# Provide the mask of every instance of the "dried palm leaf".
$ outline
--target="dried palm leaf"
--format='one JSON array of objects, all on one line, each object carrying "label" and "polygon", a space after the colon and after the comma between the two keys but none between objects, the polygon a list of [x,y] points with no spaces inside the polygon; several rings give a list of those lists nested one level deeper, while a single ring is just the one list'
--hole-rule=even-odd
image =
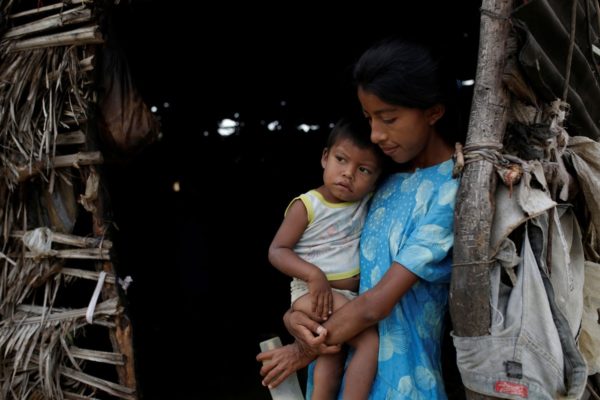
[{"label": "dried palm leaf", "polygon": [[[119,353],[82,349],[74,346],[74,339],[90,325],[86,318],[87,309],[59,309],[55,305],[58,294],[66,280],[87,279],[99,280],[100,273],[78,268],[64,268],[66,258],[108,260],[111,242],[96,238],[85,238],[69,235],[80,207],[75,207],[71,179],[71,166],[78,167],[103,162],[100,153],[88,152],[72,153],[67,146],[84,144],[89,104],[96,99],[89,72],[93,70],[94,51],[78,44],[99,43],[102,39],[92,19],[95,13],[90,11],[91,0],[71,0],[11,14],[15,0],[0,0],[0,11],[12,27],[0,26],[0,224],[2,228],[0,239],[0,399],[92,399],[99,390],[123,399],[136,399],[134,389],[93,377],[86,373],[82,362],[102,362],[122,368],[124,357]],[[113,298],[90,308],[94,324],[115,330],[121,311],[117,299]],[[39,238],[49,239],[37,246],[30,239],[33,228],[53,226],[53,231],[39,231]],[[94,206],[94,186],[86,182],[86,206]],[[104,283],[113,289],[116,279],[114,273],[107,276]]]}]

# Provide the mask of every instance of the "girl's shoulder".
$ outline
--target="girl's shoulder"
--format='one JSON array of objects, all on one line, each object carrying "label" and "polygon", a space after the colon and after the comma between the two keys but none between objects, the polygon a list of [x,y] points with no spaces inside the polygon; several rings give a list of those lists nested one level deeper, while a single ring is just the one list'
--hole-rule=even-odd
[{"label": "girl's shoulder", "polygon": [[438,164],[422,168],[417,168],[411,171],[399,171],[390,175],[393,180],[403,182],[401,181],[415,182],[429,179],[437,182],[441,182],[454,180],[458,181],[458,179],[453,177],[454,160],[452,158]]},{"label": "girl's shoulder", "polygon": [[438,164],[423,168],[417,168],[413,173],[419,173],[427,175],[440,175],[449,179],[453,179],[452,173],[454,166],[454,160],[455,159],[451,158]]},{"label": "girl's shoulder", "polygon": [[428,167],[415,170],[411,172],[400,172],[390,175],[378,188],[375,198],[379,201],[385,200],[394,201],[398,200],[409,201],[412,199],[416,201],[429,201],[428,199],[434,196],[442,196],[446,199],[455,196],[460,182],[452,176],[454,163],[451,159],[438,164]]}]

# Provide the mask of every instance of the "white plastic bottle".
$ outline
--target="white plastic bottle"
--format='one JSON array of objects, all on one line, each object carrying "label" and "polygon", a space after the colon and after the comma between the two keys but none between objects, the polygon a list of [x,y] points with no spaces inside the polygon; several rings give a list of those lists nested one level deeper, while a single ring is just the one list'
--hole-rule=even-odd
[{"label": "white plastic bottle", "polygon": [[[304,399],[296,373],[293,373],[284,380],[281,384],[274,388],[269,390],[273,400],[302,400]],[[277,336],[260,343],[260,347],[261,351],[266,351],[278,348],[282,346],[281,339]],[[263,363],[268,364],[268,360]]]}]

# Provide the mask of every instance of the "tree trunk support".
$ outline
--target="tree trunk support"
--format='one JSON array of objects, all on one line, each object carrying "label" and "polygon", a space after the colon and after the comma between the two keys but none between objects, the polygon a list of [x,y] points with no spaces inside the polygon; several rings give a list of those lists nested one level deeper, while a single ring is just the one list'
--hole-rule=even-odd
[{"label": "tree trunk support", "polygon": [[[489,294],[489,253],[490,235],[495,206],[494,201],[496,182],[494,167],[490,162],[479,160],[467,164],[464,169],[458,194],[455,215],[455,236],[453,258],[455,264],[452,274],[450,298],[450,309],[454,332],[458,336],[468,337],[489,335],[490,319]],[[512,9],[512,0],[483,0],[481,12],[480,39],[478,61],[474,91],[466,145],[488,145],[501,144],[506,127],[509,96],[502,82],[503,70],[506,58],[506,45],[510,30],[509,16]],[[496,399],[467,390],[467,399],[472,400]]]}]

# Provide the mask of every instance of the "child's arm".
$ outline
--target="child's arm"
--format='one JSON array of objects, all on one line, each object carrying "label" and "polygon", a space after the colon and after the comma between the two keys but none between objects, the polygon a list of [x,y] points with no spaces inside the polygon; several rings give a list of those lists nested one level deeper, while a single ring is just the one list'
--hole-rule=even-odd
[{"label": "child's arm", "polygon": [[302,201],[296,200],[290,206],[282,223],[269,248],[269,260],[273,266],[285,274],[305,281],[308,285],[311,298],[312,310],[318,316],[324,320],[331,314],[333,307],[333,297],[331,292],[331,288],[324,273],[317,267],[313,264],[306,261],[299,257],[293,250],[308,225],[308,216],[307,211]]}]

